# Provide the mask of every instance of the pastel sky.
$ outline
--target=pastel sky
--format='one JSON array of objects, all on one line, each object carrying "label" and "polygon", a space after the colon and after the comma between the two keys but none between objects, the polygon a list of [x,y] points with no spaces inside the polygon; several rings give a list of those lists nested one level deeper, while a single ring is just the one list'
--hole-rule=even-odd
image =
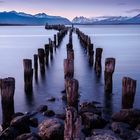
[{"label": "pastel sky", "polygon": [[0,11],[10,11],[14,10],[20,12],[24,12],[32,14],[41,13],[45,13],[51,15],[61,16],[69,18],[70,20],[74,18],[76,16],[95,17],[100,16],[131,16],[136,15],[140,13],[140,0],[0,0]]}]

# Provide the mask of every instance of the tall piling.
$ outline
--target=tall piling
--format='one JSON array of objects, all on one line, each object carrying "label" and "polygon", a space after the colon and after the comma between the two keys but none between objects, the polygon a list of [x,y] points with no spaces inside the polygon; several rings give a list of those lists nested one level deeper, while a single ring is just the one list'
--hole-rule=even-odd
[{"label": "tall piling", "polygon": [[105,88],[104,86],[105,93],[112,93],[113,82],[112,78],[115,68],[115,58],[106,58],[105,63],[105,67],[104,76]]},{"label": "tall piling", "polygon": [[31,59],[25,59],[23,60],[24,72],[24,89],[26,93],[31,93],[32,91],[32,86],[33,76],[32,61]]},{"label": "tall piling", "polygon": [[1,79],[0,82],[1,96],[2,112],[2,125],[3,129],[7,128],[9,126],[12,119],[12,117],[14,113],[14,99],[15,83],[15,79],[11,77],[7,77],[9,78]]}]

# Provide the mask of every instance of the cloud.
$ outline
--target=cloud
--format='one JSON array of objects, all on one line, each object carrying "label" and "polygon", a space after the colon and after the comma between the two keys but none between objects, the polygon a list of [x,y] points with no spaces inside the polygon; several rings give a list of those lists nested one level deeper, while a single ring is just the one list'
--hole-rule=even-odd
[{"label": "cloud", "polygon": [[140,12],[140,9],[133,9],[125,11],[127,13],[135,13]]},{"label": "cloud", "polygon": [[122,2],[121,2],[116,5],[123,6],[127,4],[123,2]]}]

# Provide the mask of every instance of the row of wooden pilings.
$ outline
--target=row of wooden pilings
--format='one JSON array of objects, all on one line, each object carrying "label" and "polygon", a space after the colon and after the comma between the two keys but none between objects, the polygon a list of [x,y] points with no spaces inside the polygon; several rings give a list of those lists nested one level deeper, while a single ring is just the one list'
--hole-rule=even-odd
[{"label": "row of wooden pilings", "polygon": [[68,58],[64,59],[64,75],[65,85],[66,97],[67,105],[66,112],[66,116],[64,128],[64,140],[73,140],[75,139],[80,140],[81,133],[81,129],[82,121],[80,115],[78,115],[78,100],[79,94],[78,90],[79,88],[79,84],[78,80],[74,78],[74,53],[72,41],[72,34],[73,30],[72,28],[69,32],[69,42],[66,47],[67,53],[67,57]]},{"label": "row of wooden pilings", "polygon": [[[122,80],[122,108],[132,108],[133,106],[134,100],[136,89],[136,80],[133,79],[128,77],[124,77]],[[112,93],[113,83],[113,75],[115,68],[115,60],[116,62],[115,58],[106,58],[105,61],[104,79],[104,89],[105,93],[109,94]],[[88,55],[89,60],[89,64],[92,65],[94,64],[94,50],[93,46],[94,46],[91,42],[90,36],[86,35],[77,28],[75,30],[77,34],[81,44],[86,51],[86,52]],[[96,48],[95,63],[94,68],[97,75],[98,76],[100,76],[102,70],[101,61],[103,49],[101,48]]]},{"label": "row of wooden pilings", "polygon": [[[32,93],[33,87],[33,72],[35,76],[35,78],[37,78],[38,72],[38,61],[39,59],[40,72],[43,73],[45,72],[45,62],[47,66],[49,62],[49,56],[51,60],[52,59],[54,51],[58,46],[59,48],[58,41],[60,45],[63,38],[67,33],[68,28],[65,28],[65,29],[58,32],[57,35],[54,35],[54,40],[53,42],[50,38],[49,41],[49,43],[45,45],[45,48],[39,48],[38,50],[38,54],[34,54],[34,70],[32,67],[32,60],[30,59],[25,59],[23,60],[24,74],[24,86],[25,92],[29,94]],[[15,82],[15,78],[9,77],[8,78],[0,79],[0,89],[1,95],[2,113],[2,125],[3,129],[7,128],[9,125],[11,120],[14,113],[14,100]]]}]

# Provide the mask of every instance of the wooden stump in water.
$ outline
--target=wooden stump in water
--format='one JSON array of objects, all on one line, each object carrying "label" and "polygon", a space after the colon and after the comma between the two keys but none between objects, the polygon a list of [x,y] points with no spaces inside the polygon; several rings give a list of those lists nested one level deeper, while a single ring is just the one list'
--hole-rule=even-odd
[{"label": "wooden stump in water", "polygon": [[96,52],[95,61],[95,69],[97,76],[100,76],[102,67],[101,64],[102,53],[103,49],[101,48],[96,48]]},{"label": "wooden stump in water", "polygon": [[2,123],[3,129],[7,128],[10,124],[10,122],[14,113],[14,99],[15,83],[15,79],[11,77],[3,79],[0,80],[1,85],[0,83],[1,92],[1,96],[2,112]]},{"label": "wooden stump in water", "polygon": [[105,85],[104,90],[105,88],[105,93],[112,93],[112,84],[113,86],[112,82],[113,84],[112,78],[113,72],[114,74],[115,66],[115,58],[106,58],[105,62],[105,66],[104,77]]},{"label": "wooden stump in water", "polygon": [[32,87],[33,73],[32,64],[32,60],[30,59],[25,59],[23,60],[24,72],[24,89],[26,93],[31,93],[32,91]]},{"label": "wooden stump in water", "polygon": [[78,92],[79,86],[78,80],[74,79],[66,79],[66,89],[67,103],[70,107],[71,106],[77,107],[79,94]]},{"label": "wooden stump in water", "polygon": [[94,60],[94,51],[92,50],[90,50],[89,54],[88,58],[89,56],[89,65],[92,66],[93,66]]},{"label": "wooden stump in water", "polygon": [[81,117],[77,115],[77,112],[75,108],[73,107],[69,107],[67,108],[66,109],[66,116],[64,128],[64,140],[81,140],[81,128],[82,122]]},{"label": "wooden stump in water", "polygon": [[73,78],[74,74],[74,60],[64,59],[64,76],[65,80],[67,78]]},{"label": "wooden stump in water", "polygon": [[46,61],[46,65],[48,65],[49,61],[49,44],[45,44],[45,55]]},{"label": "wooden stump in water", "polygon": [[54,42],[55,46],[57,46],[57,42],[56,33],[54,36]]},{"label": "wooden stump in water", "polygon": [[136,80],[134,80],[128,77],[124,77],[122,81],[122,109],[128,109],[133,108],[134,98],[135,98],[136,86]]},{"label": "wooden stump in water", "polygon": [[70,60],[74,60],[74,50],[73,49],[69,49],[68,51],[67,49],[67,59]]},{"label": "wooden stump in water", "polygon": [[41,73],[45,73],[45,53],[43,48],[39,48],[38,50],[38,54],[40,66]]},{"label": "wooden stump in water", "polygon": [[35,73],[38,73],[38,55],[36,54],[34,54],[34,67]]}]

